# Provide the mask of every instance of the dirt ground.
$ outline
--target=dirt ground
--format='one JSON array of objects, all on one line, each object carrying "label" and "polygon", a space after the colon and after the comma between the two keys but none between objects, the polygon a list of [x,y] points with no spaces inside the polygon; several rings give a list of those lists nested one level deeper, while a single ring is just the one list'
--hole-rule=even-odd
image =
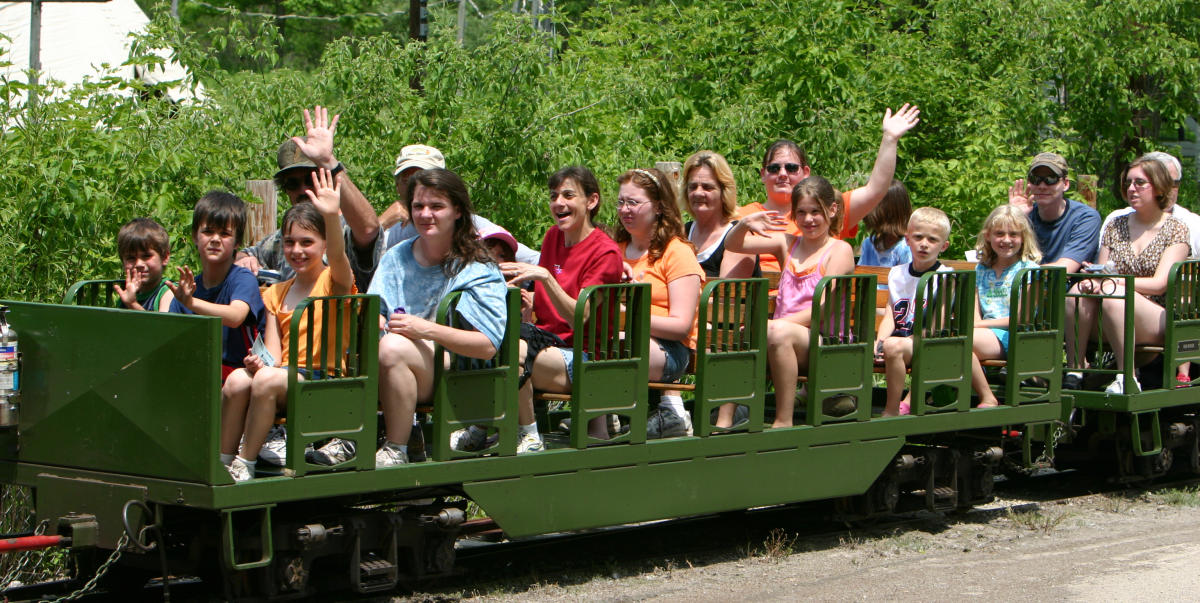
[{"label": "dirt ground", "polygon": [[535,572],[415,594],[411,599],[431,601],[462,600],[499,601],[593,601],[862,600],[951,601],[980,596],[995,601],[1039,600],[1192,601],[1200,590],[1200,495],[1194,485],[1145,492],[1096,494],[1057,500],[1003,493],[995,502],[963,515],[926,514],[865,528],[835,530],[814,535],[780,529],[749,534],[744,544],[720,543],[717,551],[679,552],[662,558],[626,563],[601,561],[581,570]]}]

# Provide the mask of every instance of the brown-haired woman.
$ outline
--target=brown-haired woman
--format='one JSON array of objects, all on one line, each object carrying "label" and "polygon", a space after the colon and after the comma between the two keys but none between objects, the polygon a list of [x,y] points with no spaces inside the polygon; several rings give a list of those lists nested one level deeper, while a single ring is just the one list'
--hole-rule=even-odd
[{"label": "brown-haired woman", "polygon": [[[1165,329],[1163,301],[1171,266],[1187,257],[1189,250],[1189,230],[1181,220],[1165,211],[1174,183],[1166,167],[1158,160],[1138,158],[1124,170],[1121,179],[1123,195],[1133,212],[1114,219],[1101,235],[1101,246],[1096,265],[1106,265],[1102,272],[1134,275],[1134,336],[1137,344],[1161,343]],[[1098,307],[1102,307],[1102,329],[1116,357],[1118,370],[1124,367],[1125,311],[1123,281],[1112,284],[1104,279],[1086,279],[1072,287],[1071,293],[1101,293],[1118,297],[1094,298],[1079,298],[1078,306],[1070,301],[1066,306],[1068,378],[1063,381],[1078,387],[1083,375],[1070,369],[1084,367],[1083,353],[1096,324]],[[1105,389],[1110,395],[1140,392],[1140,384],[1128,389],[1122,373]]]},{"label": "brown-haired woman", "polygon": [[[682,222],[671,181],[658,169],[632,169],[619,177],[618,212],[619,224],[615,238],[632,280],[651,284],[651,299],[649,375],[652,380],[670,382],[677,380],[685,371],[696,344],[697,312],[700,290],[705,278],[692,246],[683,236]],[[664,392],[659,408],[650,415],[646,437],[653,438],[692,435],[692,422],[677,391]]]},{"label": "brown-haired woman", "polygon": [[[418,237],[399,243],[383,255],[368,292],[382,296],[381,323],[387,332],[379,342],[379,396],[385,420],[386,440],[375,455],[377,468],[407,463],[407,445],[416,405],[433,397],[434,343],[458,354],[481,359],[493,358],[501,344],[507,320],[506,285],[500,271],[478,239],[472,220],[472,208],[465,184],[456,173],[441,169],[424,169],[411,178],[406,204]],[[443,296],[454,291],[463,291],[456,310],[474,329],[462,329],[436,324],[436,310]]]}]

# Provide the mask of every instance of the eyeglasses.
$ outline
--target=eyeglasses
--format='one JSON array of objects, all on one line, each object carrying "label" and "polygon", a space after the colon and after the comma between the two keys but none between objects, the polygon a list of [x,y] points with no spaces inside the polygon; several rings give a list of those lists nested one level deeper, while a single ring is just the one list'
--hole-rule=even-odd
[{"label": "eyeglasses", "polygon": [[781,169],[786,169],[787,173],[792,174],[798,173],[802,167],[800,164],[794,163],[778,164],[780,163],[773,163],[766,166],[765,168],[768,173],[774,175],[779,173]]},{"label": "eyeglasses", "polygon": [[1128,189],[1131,185],[1135,188],[1142,189],[1146,187],[1152,183],[1144,179],[1138,178],[1131,180],[1127,179],[1123,181],[1123,188]]},{"label": "eyeglasses", "polygon": [[619,199],[615,202],[618,209],[627,206],[631,208],[635,208],[649,201],[645,200],[639,200],[627,199],[625,200]]},{"label": "eyeglasses", "polygon": [[1041,176],[1030,173],[1027,178],[1030,185],[1037,185],[1041,184],[1050,185],[1056,185],[1061,179],[1061,177],[1057,175],[1043,175]]}]

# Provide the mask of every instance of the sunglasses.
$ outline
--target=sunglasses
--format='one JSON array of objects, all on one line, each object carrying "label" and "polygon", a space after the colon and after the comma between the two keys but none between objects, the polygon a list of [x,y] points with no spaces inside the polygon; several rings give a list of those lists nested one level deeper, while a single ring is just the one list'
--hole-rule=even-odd
[{"label": "sunglasses", "polygon": [[1138,189],[1142,189],[1150,185],[1151,183],[1144,179],[1138,178],[1131,180],[1127,179],[1122,182],[1123,188],[1128,189],[1131,185]]},{"label": "sunglasses", "polygon": [[799,172],[802,166],[796,163],[787,163],[785,164],[773,163],[766,166],[765,168],[768,173],[774,175],[779,173],[781,169],[786,169],[787,173],[791,174],[795,174]]},{"label": "sunglasses", "polygon": [[295,175],[282,178],[279,181],[279,185],[286,191],[292,191],[301,190],[307,185],[311,183],[312,175],[316,170],[306,172],[302,175]]},{"label": "sunglasses", "polygon": [[1057,175],[1048,175],[1040,176],[1033,174],[1029,174],[1027,178],[1030,185],[1036,185],[1042,184],[1049,185],[1056,185],[1061,179],[1061,177]]}]

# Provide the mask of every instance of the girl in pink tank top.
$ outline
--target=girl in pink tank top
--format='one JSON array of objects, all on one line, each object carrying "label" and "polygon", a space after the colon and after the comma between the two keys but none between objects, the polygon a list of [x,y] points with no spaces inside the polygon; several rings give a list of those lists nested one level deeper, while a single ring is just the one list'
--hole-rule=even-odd
[{"label": "girl in pink tank top", "polygon": [[822,276],[848,274],[854,270],[853,250],[846,242],[833,238],[830,233],[840,231],[842,216],[841,198],[827,180],[819,176],[809,176],[794,187],[792,194],[792,217],[801,232],[797,235],[787,234],[785,220],[772,210],[744,216],[726,237],[726,248],[739,253],[771,254],[784,259],[774,318],[768,322],[768,361],[775,390],[776,415],[773,424],[775,428],[792,426],[795,394],[799,371],[806,368],[810,338],[811,306],[816,287]]},{"label": "girl in pink tank top", "polygon": [[815,264],[805,269],[801,269],[798,262],[793,259],[796,254],[796,248],[804,239],[797,237],[790,251],[789,261],[784,268],[779,282],[776,306],[773,318],[777,320],[799,312],[811,309],[813,296],[819,281],[825,275],[822,267],[826,262],[833,248],[832,244],[828,247]]}]

